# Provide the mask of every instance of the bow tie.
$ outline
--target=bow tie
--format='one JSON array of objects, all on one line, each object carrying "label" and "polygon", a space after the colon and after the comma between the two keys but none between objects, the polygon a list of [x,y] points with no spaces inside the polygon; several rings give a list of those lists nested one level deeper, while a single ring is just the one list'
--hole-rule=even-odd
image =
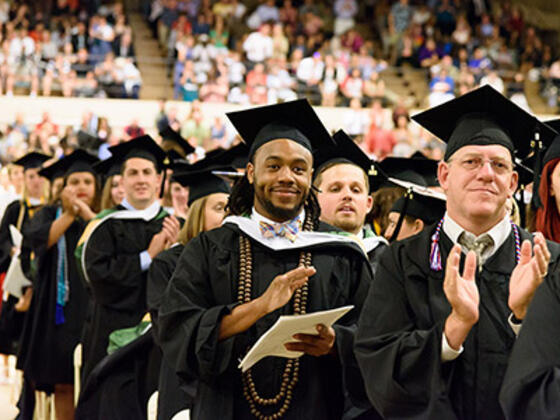
[{"label": "bow tie", "polygon": [[283,223],[273,223],[273,224],[262,221],[259,224],[262,235],[266,238],[283,237],[287,238],[292,242],[294,242],[301,228],[301,222],[298,217],[291,221]]}]

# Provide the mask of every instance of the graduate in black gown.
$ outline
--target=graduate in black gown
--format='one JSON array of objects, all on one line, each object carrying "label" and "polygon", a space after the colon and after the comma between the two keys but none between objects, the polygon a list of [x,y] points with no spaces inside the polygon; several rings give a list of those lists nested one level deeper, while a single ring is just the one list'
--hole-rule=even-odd
[{"label": "graduate in black gown", "polygon": [[530,152],[529,139],[537,127],[543,135],[546,130],[538,121],[490,87],[486,86],[412,118],[448,143],[445,156],[438,168],[438,178],[447,198],[447,210],[442,220],[412,237],[393,243],[382,257],[359,321],[355,352],[362,371],[370,400],[385,418],[450,419],[504,419],[498,396],[510,353],[537,283],[557,266],[560,250],[557,244],[546,242],[541,234],[534,236],[511,222],[505,204],[516,188],[517,175],[513,170],[514,152],[523,157]]},{"label": "graduate in black gown", "polygon": [[[158,255],[152,263],[148,272],[147,298],[153,326],[155,333],[158,328],[158,313],[163,295],[179,259],[184,246],[201,232],[210,230],[220,226],[225,214],[225,207],[229,196],[230,188],[226,181],[212,174],[212,168],[180,173],[174,172],[172,180],[184,186],[189,188],[189,209],[185,223],[179,232],[178,243]],[[181,380],[167,362],[162,361],[158,390],[158,420],[169,420],[180,411],[191,408],[193,400],[196,394],[197,384],[196,380],[186,382]],[[219,171],[225,168],[213,167]]]},{"label": "graduate in black gown", "polygon": [[[20,252],[15,250],[10,231],[8,226],[12,225],[21,232],[38,209],[46,203],[48,198],[45,193],[45,179],[38,174],[42,164],[51,157],[35,152],[30,152],[13,163],[24,167],[24,190],[22,199],[14,201],[7,206],[0,225],[0,272],[7,272],[14,252]],[[10,294],[3,303],[0,318],[0,354],[16,354],[18,341],[23,327],[25,307],[30,299],[32,289],[28,288],[22,299]]]},{"label": "graduate in black gown", "polygon": [[63,189],[58,203],[46,206],[39,210],[25,228],[24,234],[33,251],[37,272],[33,285],[34,291],[29,311],[27,315],[22,342],[23,349],[19,356],[25,374],[34,384],[36,389],[49,392],[54,389],[57,420],[74,419],[74,385],[73,352],[80,339],[89,299],[88,294],[79,276],[74,255],[75,248],[87,222],[94,217],[99,205],[99,185],[92,164],[99,159],[81,150],[77,150],[41,172],[45,177],[50,178],[50,173],[60,168],[65,172]]},{"label": "graduate in black gown", "polygon": [[[200,234],[185,246],[163,298],[158,313],[158,339],[167,362],[185,381],[195,377],[199,382],[198,392],[191,411],[191,419],[309,418],[340,419],[350,408],[346,393],[350,359],[345,357],[352,349],[357,318],[371,279],[371,268],[366,255],[356,242],[347,236],[326,233],[337,229],[319,221],[319,207],[311,189],[312,147],[332,140],[306,100],[302,100],[227,114],[250,148],[246,176],[235,184],[228,204],[230,213],[220,228]],[[293,343],[285,344],[288,351],[302,351],[304,355],[296,359],[270,357],[263,359],[242,375],[238,361],[264,332],[282,315],[331,309],[350,304],[355,308],[332,327],[317,325],[317,335],[295,334]]]},{"label": "graduate in black gown", "polygon": [[[557,419],[560,414],[560,347],[558,342],[559,332],[560,296],[560,276],[557,271],[539,287],[536,292],[512,352],[500,395],[500,402],[508,419]],[[552,214],[558,212],[558,198],[554,191],[557,180],[552,177],[553,170],[547,166],[556,166],[560,156],[560,136],[557,136],[543,157],[543,176],[540,182],[539,194],[544,210],[540,208],[537,218],[545,236],[553,237],[557,233],[558,217]],[[550,187],[545,190],[544,185]]]},{"label": "graduate in black gown", "polygon": [[119,157],[122,163],[122,180],[125,191],[125,197],[121,204],[111,209],[101,212],[88,226],[76,250],[76,255],[81,272],[92,292],[94,303],[89,335],[84,337],[83,350],[83,370],[82,375],[84,383],[91,369],[107,354],[108,338],[113,331],[137,325],[146,313],[146,285],[147,271],[154,257],[175,241],[179,228],[179,223],[173,216],[169,216],[161,207],[158,198],[162,179],[161,175],[165,154],[149,136],[143,136],[109,149],[113,155]]},{"label": "graduate in black gown", "polygon": [[349,233],[354,234],[363,242],[374,271],[379,257],[388,244],[384,238],[375,234],[369,226],[365,225],[366,215],[371,211],[373,204],[373,199],[370,194],[371,190],[368,173],[374,164],[344,131],[340,130],[333,137],[337,147],[319,149],[314,155],[314,186],[319,191],[317,195],[321,209],[321,220]]}]

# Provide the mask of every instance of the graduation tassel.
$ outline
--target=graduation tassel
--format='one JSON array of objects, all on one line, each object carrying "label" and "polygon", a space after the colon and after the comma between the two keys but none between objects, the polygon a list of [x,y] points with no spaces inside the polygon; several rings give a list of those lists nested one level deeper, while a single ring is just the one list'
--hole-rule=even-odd
[{"label": "graduation tassel", "polygon": [[412,189],[410,187],[406,192],[404,198],[405,196],[404,204],[394,231],[390,239],[389,240],[390,243],[394,242],[398,236],[399,233],[401,228],[404,221],[404,217],[406,216],[407,212],[408,205],[410,201],[413,197]]},{"label": "graduation tassel", "polygon": [[531,141],[531,146],[534,151],[535,155],[534,171],[533,192],[531,203],[532,210],[542,207],[542,203],[538,194],[542,169],[542,143],[540,140],[540,134],[537,130],[535,133],[535,140]]},{"label": "graduation tassel", "polygon": [[430,256],[430,268],[434,271],[441,271],[442,269],[441,253],[439,248],[439,244],[440,232],[444,221],[443,217],[439,222],[434,233],[431,238],[432,240]]}]

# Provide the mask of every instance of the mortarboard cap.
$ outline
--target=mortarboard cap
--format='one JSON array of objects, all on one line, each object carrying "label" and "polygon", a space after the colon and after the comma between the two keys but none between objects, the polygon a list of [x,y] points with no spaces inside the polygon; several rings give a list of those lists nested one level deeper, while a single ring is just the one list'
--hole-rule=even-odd
[{"label": "mortarboard cap", "polygon": [[222,171],[226,172],[235,171],[234,168],[226,166],[210,166],[205,168],[189,171],[179,172],[173,173],[173,181],[177,182],[184,186],[189,186],[189,191],[188,206],[191,206],[194,201],[214,193],[230,193],[231,189],[228,182],[227,182],[219,176],[212,173],[214,171]]},{"label": "mortarboard cap", "polygon": [[435,191],[424,186],[392,178],[389,178],[393,183],[407,190],[405,194],[394,203],[390,211],[399,213],[399,219],[390,241],[391,242],[397,238],[405,216],[409,216],[423,221],[425,225],[429,225],[438,221],[444,216],[446,209],[446,198],[445,194]]},{"label": "mortarboard cap", "polygon": [[96,172],[100,175],[106,178],[119,174],[120,174],[122,163],[120,160],[113,156],[112,156],[104,160],[98,162],[93,165]]},{"label": "mortarboard cap", "polygon": [[[446,195],[422,186],[397,180],[392,180],[398,185],[409,190],[409,201],[404,215],[406,215],[423,220],[425,224],[430,224],[434,223],[442,218],[446,209]],[[406,198],[405,195],[396,201],[391,208],[391,212],[395,212],[402,214]]]},{"label": "mortarboard cap", "polygon": [[213,165],[230,165],[236,168],[242,169],[246,168],[248,161],[248,156],[249,150],[246,144],[240,143],[228,149],[224,149],[214,155],[210,154],[207,154],[206,158],[210,160]]},{"label": "mortarboard cap", "polygon": [[[428,157],[420,151],[416,151],[415,153],[411,155],[411,158],[414,159],[424,160],[432,163],[433,166],[427,165],[425,172],[421,173],[426,182],[428,187],[439,187],[440,185],[437,176],[437,169],[438,161]],[[435,170],[432,168],[435,167]]]},{"label": "mortarboard cap", "polygon": [[60,164],[61,160],[53,160],[48,166],[44,166],[39,172],[39,175],[47,179],[51,182],[58,178],[64,178],[64,171],[62,165]]},{"label": "mortarboard cap", "polygon": [[[172,150],[181,155],[182,158],[184,158],[188,155],[194,152],[195,150],[179,133],[175,131],[169,126],[168,126],[159,133],[162,138],[162,149],[167,152]],[[180,154],[175,146],[179,146],[178,147],[182,152]]]},{"label": "mortarboard cap", "polygon": [[258,107],[241,111],[226,113],[227,116],[249,148],[248,157],[250,161],[258,148],[271,141],[278,139],[289,139],[301,145],[312,152],[317,149],[334,143],[328,132],[307,100],[301,99],[278,104]]},{"label": "mortarboard cap", "polygon": [[325,166],[332,163],[351,164],[357,166],[361,169],[368,175],[373,163],[370,159],[343,130],[339,130],[333,135],[334,146],[329,145],[317,149],[314,154],[314,168],[315,166],[314,176],[318,175],[323,171]]},{"label": "mortarboard cap", "polygon": [[[560,158],[560,135],[557,135],[551,143],[547,148],[543,158],[542,167],[544,167],[547,163],[556,158]],[[545,124],[553,129],[560,134],[560,119],[554,119],[556,120],[546,121]]]},{"label": "mortarboard cap", "polygon": [[430,159],[419,159],[395,157],[388,157],[377,163],[377,174],[370,178],[370,183],[374,190],[385,187],[393,187],[397,186],[389,178],[405,181],[424,187],[430,186],[427,180],[433,174],[437,174],[437,170],[438,162]]},{"label": "mortarboard cap", "polygon": [[554,135],[553,129],[541,123],[538,119],[515,104],[490,86],[486,85],[448,102],[415,115],[411,118],[447,144],[444,160],[448,160],[457,150],[468,145],[501,145],[507,148],[512,156],[516,156],[522,159],[529,155],[533,146],[538,148],[533,141],[538,131],[540,143],[550,143]]},{"label": "mortarboard cap", "polygon": [[42,164],[52,157],[41,153],[35,152],[30,152],[12,163],[16,165],[23,166],[24,171],[29,169],[40,168]]},{"label": "mortarboard cap", "polygon": [[61,176],[67,177],[71,174],[77,172],[89,172],[95,175],[96,172],[93,166],[100,159],[82,149],[78,149],[70,154],[65,156],[53,164],[41,170],[40,174],[51,180],[53,180]]},{"label": "mortarboard cap", "polygon": [[114,158],[121,164],[131,158],[142,158],[151,161],[155,164],[157,170],[160,171],[164,169],[165,163],[168,159],[165,153],[149,135],[144,135],[111,147],[110,146],[109,150]]}]

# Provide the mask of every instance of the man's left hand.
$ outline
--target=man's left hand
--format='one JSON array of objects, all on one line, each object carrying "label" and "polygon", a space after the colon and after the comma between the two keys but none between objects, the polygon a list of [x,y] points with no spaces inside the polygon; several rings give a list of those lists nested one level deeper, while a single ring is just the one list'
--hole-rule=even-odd
[{"label": "man's left hand", "polygon": [[533,247],[530,241],[527,240],[523,242],[521,250],[521,257],[519,262],[512,273],[510,280],[508,305],[517,319],[523,319],[536,290],[548,273],[547,271],[551,256],[544,237],[541,233],[536,233]]},{"label": "man's left hand", "polygon": [[326,327],[323,323],[316,326],[319,335],[303,334],[296,334],[292,337],[298,341],[285,344],[286,349],[292,351],[304,352],[305,353],[314,356],[322,356],[331,353],[333,350],[336,335],[334,329],[331,327]]}]

